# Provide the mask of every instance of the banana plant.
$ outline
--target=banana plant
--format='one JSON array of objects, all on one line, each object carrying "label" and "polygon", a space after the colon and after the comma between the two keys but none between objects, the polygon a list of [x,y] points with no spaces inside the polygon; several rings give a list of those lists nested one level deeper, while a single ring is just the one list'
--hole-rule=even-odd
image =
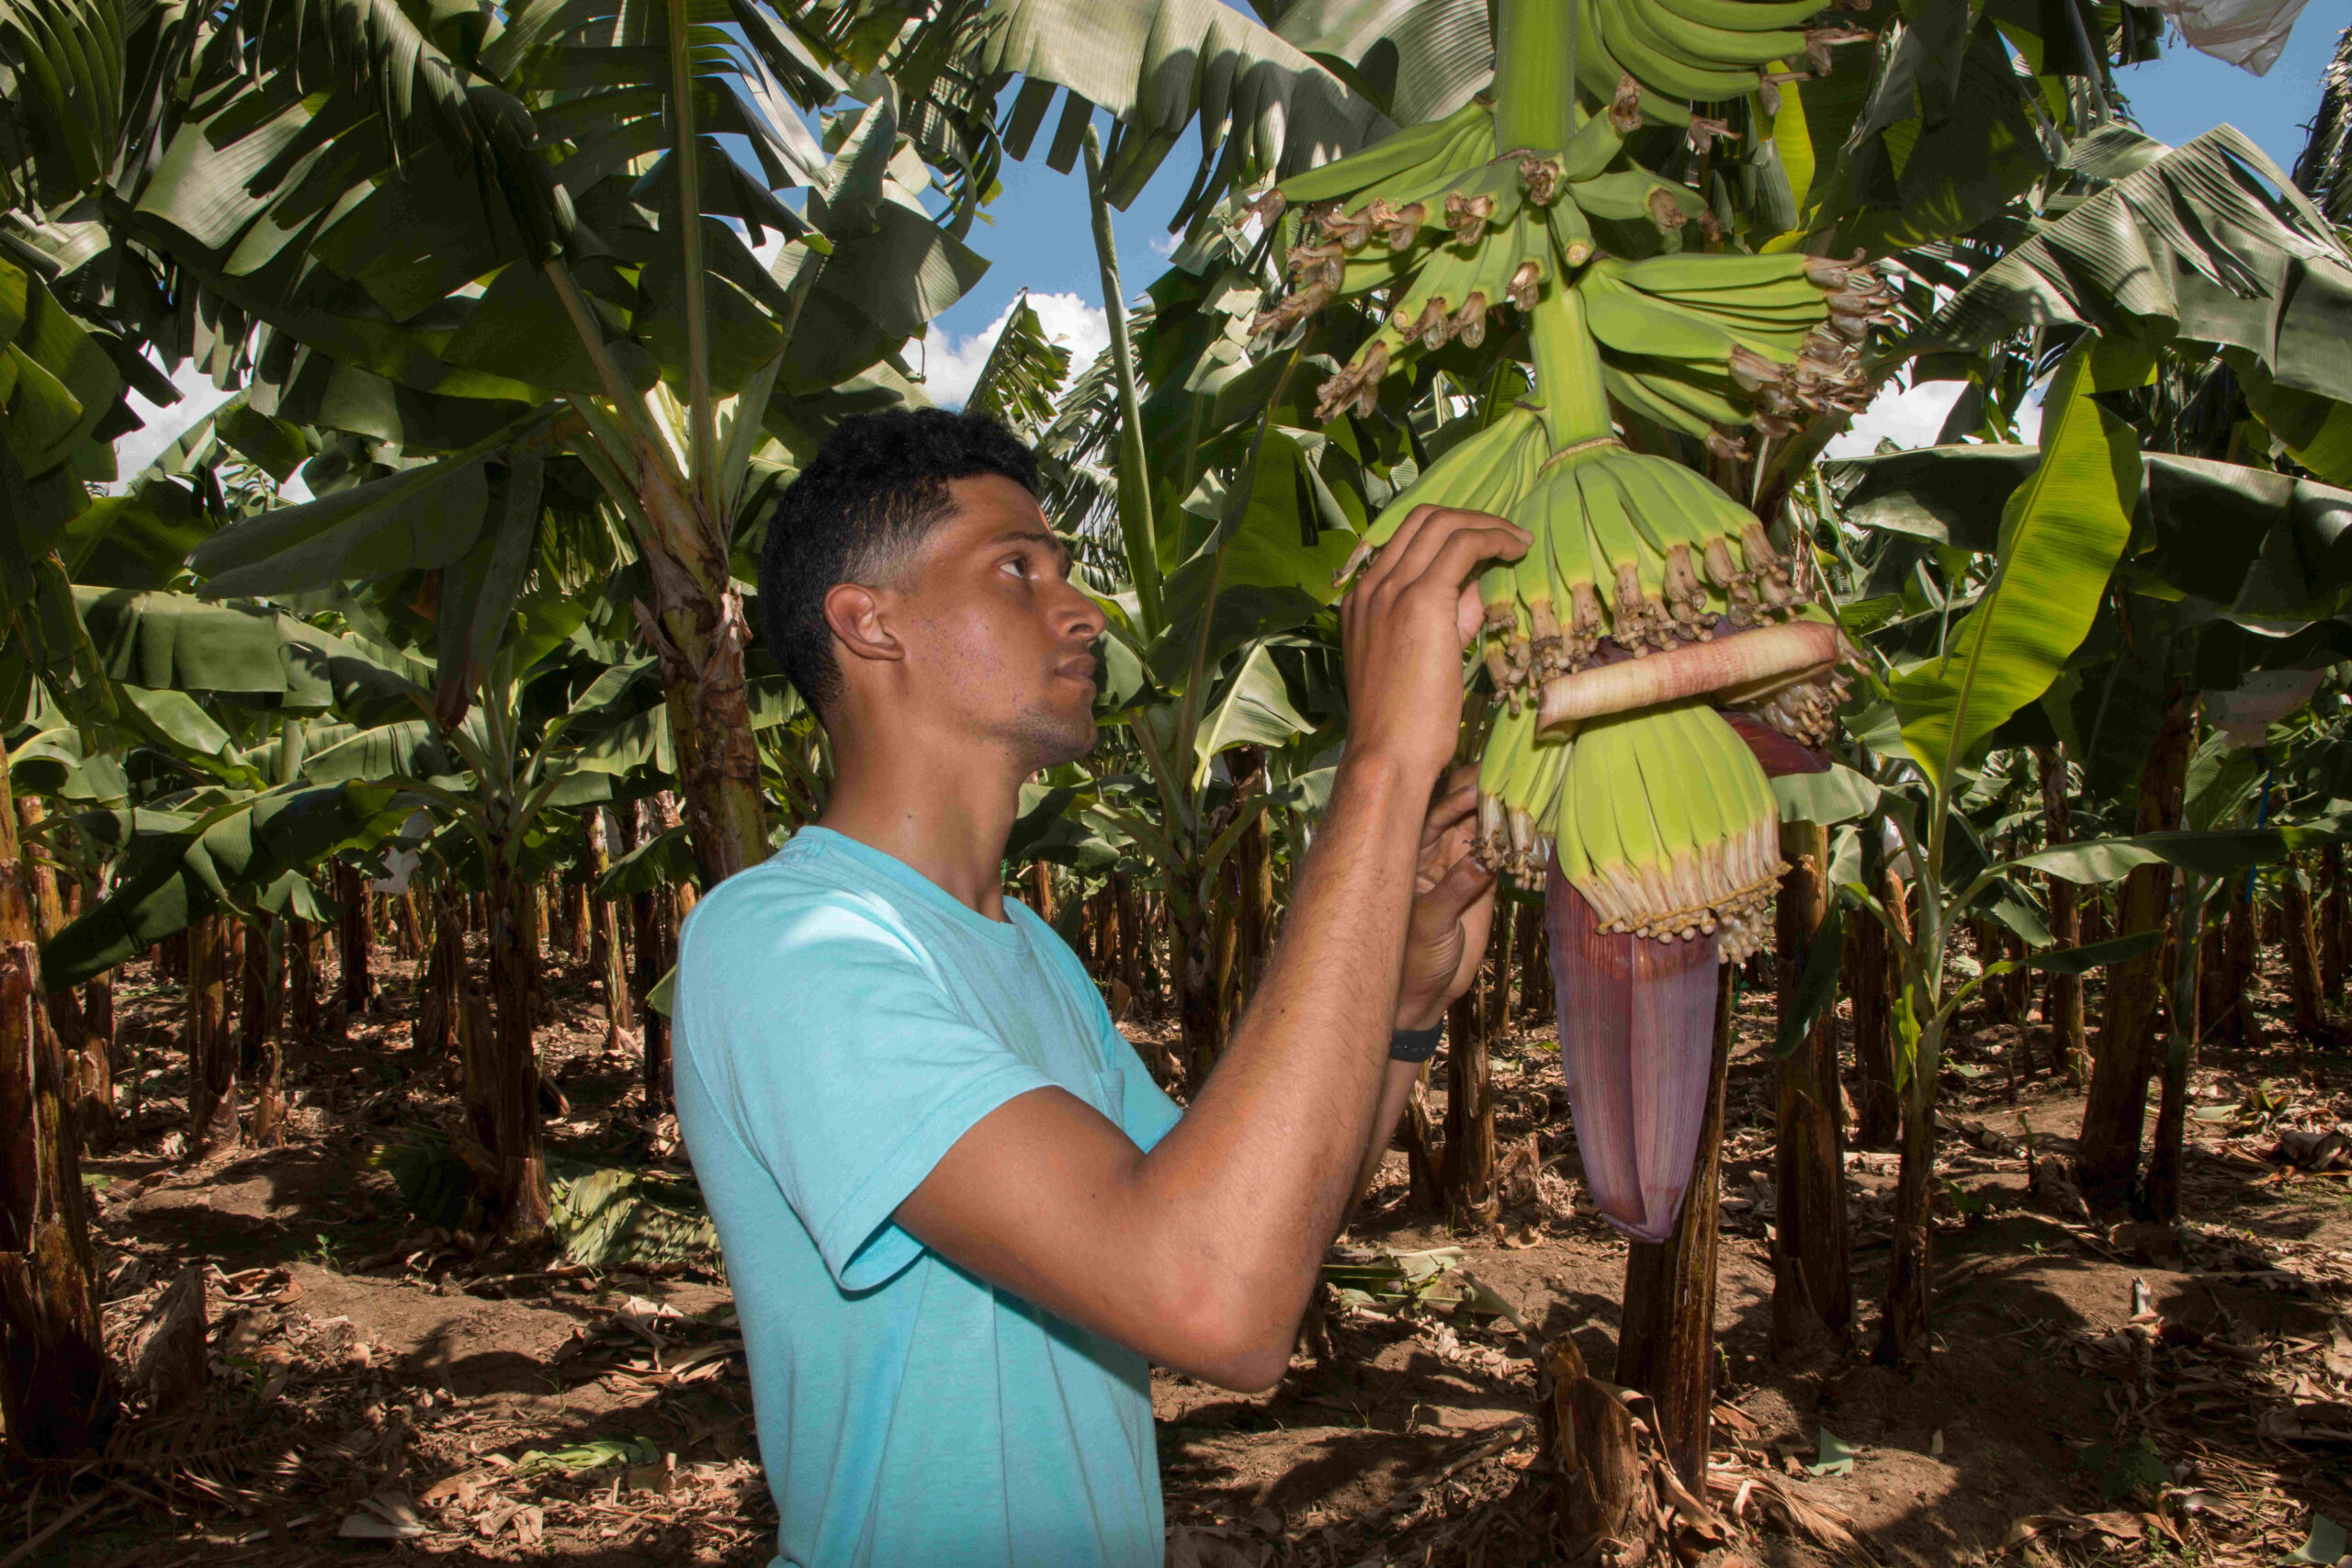
[{"label": "banana plant", "polygon": [[[995,127],[945,28],[879,28],[855,6],[737,7],[719,15],[553,0],[509,5],[462,28],[383,13],[354,26],[337,0],[301,6],[169,14],[154,28],[90,24],[72,63],[112,92],[105,132],[35,160],[17,186],[25,243],[61,276],[123,300],[202,296],[205,341],[160,342],[168,361],[199,351],[225,382],[246,386],[249,418],[225,435],[258,452],[310,432],[322,459],[356,444],[390,444],[410,466],[361,493],[330,495],[219,540],[198,563],[214,579],[283,554],[364,571],[449,571],[477,550],[484,462],[526,442],[581,458],[641,562],[642,634],[676,706],[688,823],[706,881],[730,874],[768,851],[742,674],[750,630],[730,564],[737,519],[844,412],[918,396],[899,349],[985,268],[960,238],[994,181]],[[43,67],[62,64],[62,39],[28,29],[9,36]],[[806,218],[776,193],[808,187]],[[743,138],[748,164],[723,151],[720,138]],[[141,79],[136,72],[170,59],[187,64]],[[90,200],[102,181],[122,199]]]}]

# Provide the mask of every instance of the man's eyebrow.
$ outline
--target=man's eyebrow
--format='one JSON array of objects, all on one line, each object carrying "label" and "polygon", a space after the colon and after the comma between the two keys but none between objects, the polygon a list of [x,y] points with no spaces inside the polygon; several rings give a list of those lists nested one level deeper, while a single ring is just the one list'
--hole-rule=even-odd
[{"label": "man's eyebrow", "polygon": [[987,541],[987,547],[1015,542],[1042,542],[1050,547],[1058,556],[1066,567],[1072,561],[1071,554],[1061,539],[1048,529],[1024,526],[1005,530]]}]

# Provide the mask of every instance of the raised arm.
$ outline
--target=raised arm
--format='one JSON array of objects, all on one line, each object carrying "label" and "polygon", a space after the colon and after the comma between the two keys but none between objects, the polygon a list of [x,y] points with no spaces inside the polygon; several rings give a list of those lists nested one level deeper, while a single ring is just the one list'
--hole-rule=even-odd
[{"label": "raised arm", "polygon": [[[1479,604],[1467,584],[1483,561],[1521,556],[1530,536],[1496,517],[1429,508],[1408,518],[1341,606],[1352,736],[1264,981],[1187,1115],[1148,1155],[1078,1099],[1056,1089],[1023,1094],[987,1115],[961,1138],[899,1209],[897,1220],[929,1247],[1030,1301],[1167,1364],[1231,1388],[1264,1389],[1280,1378],[1322,1257],[1351,1199],[1390,1069],[1385,1047],[1401,1011],[1442,1010],[1444,997],[1400,994],[1430,796],[1459,726],[1462,653],[1478,626]],[[1492,892],[1476,860],[1458,855],[1422,897],[1424,906],[1450,908],[1449,926]]]}]

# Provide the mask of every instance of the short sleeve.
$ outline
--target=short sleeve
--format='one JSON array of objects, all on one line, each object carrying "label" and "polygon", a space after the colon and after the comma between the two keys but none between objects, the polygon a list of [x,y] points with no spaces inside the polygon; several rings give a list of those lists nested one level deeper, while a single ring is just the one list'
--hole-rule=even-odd
[{"label": "short sleeve", "polygon": [[689,921],[676,981],[683,1064],[700,1073],[721,1117],[781,1188],[842,1290],[863,1291],[887,1282],[919,1257],[922,1245],[893,1222],[893,1213],[960,1137],[995,1108],[1050,1081],[955,1008],[944,986],[902,935],[854,898],[801,901],[779,920]]},{"label": "short sleeve", "polygon": [[1033,911],[1021,905],[1021,916],[1038,932],[1040,951],[1050,953],[1078,1005],[1092,1019],[1104,1067],[1120,1081],[1119,1122],[1125,1135],[1147,1153],[1180,1121],[1182,1112],[1157,1083],[1131,1044],[1116,1026],[1093,981],[1072,946]]},{"label": "short sleeve", "polygon": [[1148,1153],[1180,1121],[1183,1112],[1157,1083],[1132,1045],[1104,1010],[1102,1016],[1102,1050],[1107,1060],[1123,1074],[1122,1122],[1124,1132],[1141,1149]]}]

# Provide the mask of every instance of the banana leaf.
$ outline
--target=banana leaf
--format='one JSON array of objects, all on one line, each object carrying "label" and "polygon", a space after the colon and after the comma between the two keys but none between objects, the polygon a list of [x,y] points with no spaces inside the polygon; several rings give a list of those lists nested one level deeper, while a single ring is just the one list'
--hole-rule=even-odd
[{"label": "banana leaf", "polygon": [[1294,706],[1284,676],[1274,660],[1272,645],[1262,641],[1249,649],[1233,678],[1205,714],[1197,735],[1193,789],[1201,790],[1217,754],[1238,745],[1256,745],[1276,750],[1316,727]]},{"label": "banana leaf", "polygon": [[2283,860],[2291,853],[2323,845],[2339,837],[2332,829],[2316,826],[2201,831],[2180,830],[2074,843],[2022,856],[2007,863],[2007,869],[2041,870],[2079,884],[2108,884],[2121,880],[2134,866],[2165,863],[2210,877],[2220,877]]},{"label": "banana leaf", "polygon": [[390,786],[352,784],[322,788],[299,786],[237,797],[192,820],[169,813],[124,813],[133,829],[117,882],[106,897],[57,933],[41,950],[43,985],[51,990],[80,983],[127,960],[224,905],[281,904],[290,890],[281,881],[291,872],[298,877],[339,849],[368,847],[398,831],[417,801]]},{"label": "banana leaf", "polygon": [[1402,126],[1439,119],[1459,108],[1492,80],[1495,48],[1490,11],[1486,0],[1296,0],[1281,11],[1273,29]]},{"label": "banana leaf", "polygon": [[1012,156],[1024,158],[1058,86],[1069,96],[1047,160],[1058,172],[1069,172],[1078,151],[1077,130],[1098,106],[1122,123],[1105,161],[1113,205],[1125,208],[1197,118],[1202,159],[1179,224],[1229,189],[1267,174],[1288,175],[1370,145],[1394,129],[1390,118],[1294,43],[1218,0],[1136,0],[1112,6],[1092,0],[987,0],[970,64],[981,78],[1026,77],[1005,142]]},{"label": "banana leaf", "polygon": [[2352,400],[2352,360],[2341,346],[2352,336],[2352,264],[2323,216],[2244,133],[2223,125],[2174,150],[2118,123],[2085,138],[2070,152],[2067,167],[2086,175],[2123,171],[2098,191],[2043,222],[1976,276],[1897,349],[1898,355],[1980,350],[2028,324],[2078,323],[2127,337],[2146,333],[2152,321],[2170,324],[2172,335],[2244,351],[2282,386],[2328,400]]},{"label": "banana leaf", "polygon": [[2130,534],[2142,469],[2137,441],[2130,428],[2091,399],[2095,389],[2138,384],[2150,362],[2144,353],[2094,341],[2076,346],[2060,371],[2045,405],[2041,463],[2007,504],[1994,581],[1951,636],[1950,652],[1898,674],[1891,684],[1907,749],[1939,791],[1947,789],[1969,755],[2016,712],[2045,693],[2089,629]]},{"label": "banana leaf", "polygon": [[1025,290],[1016,299],[966,403],[966,411],[992,417],[1014,430],[1031,436],[1053,419],[1056,400],[1070,373],[1072,352],[1057,340],[1049,340]]}]

